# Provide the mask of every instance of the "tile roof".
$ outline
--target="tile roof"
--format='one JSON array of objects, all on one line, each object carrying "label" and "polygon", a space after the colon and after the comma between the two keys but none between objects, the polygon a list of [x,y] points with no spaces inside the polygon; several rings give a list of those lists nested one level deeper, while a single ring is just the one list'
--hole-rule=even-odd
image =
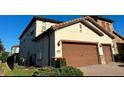
[{"label": "tile roof", "polygon": [[62,23],[62,21],[55,20],[53,19],[45,18],[37,16],[34,16],[28,25],[25,29],[23,33],[22,33],[19,38],[20,40],[27,31],[33,23],[37,20],[39,20],[49,22],[58,23]]},{"label": "tile roof", "polygon": [[[95,20],[100,19],[111,23],[114,22],[114,21],[105,17],[98,15],[88,15]],[[86,16],[85,15],[85,17],[86,17]]]},{"label": "tile roof", "polygon": [[82,20],[82,18],[79,18],[72,20],[58,24],[57,24],[51,27],[54,29],[60,28],[66,26],[70,25],[71,24],[76,23]]},{"label": "tile roof", "polygon": [[95,28],[87,22],[86,21],[84,18],[79,18],[72,20],[58,24],[51,26],[52,27],[48,29],[48,30],[41,34],[33,40],[37,40],[46,34],[48,34],[50,32],[63,28],[74,24],[80,22],[82,23],[90,29],[94,31],[96,33],[101,36],[103,36],[103,32],[102,34],[98,29]]},{"label": "tile roof", "polygon": [[101,30],[106,34],[109,36],[113,39],[116,38],[114,36],[105,29],[103,29],[105,28],[100,25],[93,19],[89,16],[86,16],[85,19],[89,21]]},{"label": "tile roof", "polygon": [[115,31],[112,32],[119,37],[124,40],[124,37],[123,37]]}]

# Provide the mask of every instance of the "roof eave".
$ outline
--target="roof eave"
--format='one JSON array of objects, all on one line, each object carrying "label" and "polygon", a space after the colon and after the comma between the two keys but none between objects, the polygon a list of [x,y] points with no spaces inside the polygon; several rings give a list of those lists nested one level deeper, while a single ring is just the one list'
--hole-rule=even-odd
[{"label": "roof eave", "polygon": [[24,31],[20,36],[19,39],[21,39],[25,33],[26,33],[28,29],[34,22],[36,20],[35,17],[33,17],[30,22],[27,26]]},{"label": "roof eave", "polygon": [[83,19],[70,23],[68,23],[68,24],[63,26],[57,27],[54,28],[53,26],[53,30],[58,30],[63,28],[77,23],[80,22],[86,26],[90,29],[96,32],[99,36],[103,36],[104,34],[99,31],[88,23]]},{"label": "roof eave", "polygon": [[113,33],[120,37],[120,38],[124,40],[124,37],[123,37],[118,33],[115,31],[113,31]]},{"label": "roof eave", "polygon": [[24,31],[19,38],[20,39],[21,39],[28,29],[34,22],[35,20],[39,20],[44,21],[56,23],[62,23],[62,21],[55,20],[47,18],[40,17],[36,16],[34,16],[31,20],[30,22],[27,26]]},{"label": "roof eave", "polygon": [[[113,23],[114,21],[110,19],[104,17],[100,15],[89,15],[89,17],[96,19],[100,19],[108,22]],[[85,17],[87,17],[86,15]]]},{"label": "roof eave", "polygon": [[32,41],[36,41],[45,36],[46,35],[47,35],[52,32],[56,30],[51,29],[53,28],[51,26],[50,28],[42,33],[38,36],[32,39]]},{"label": "roof eave", "polygon": [[116,38],[105,29],[94,20],[90,17],[89,16],[84,18],[89,21],[96,26],[106,34],[113,39]]},{"label": "roof eave", "polygon": [[38,20],[50,22],[55,23],[62,23],[63,21],[56,20],[48,18],[41,17],[35,16],[33,17]]}]

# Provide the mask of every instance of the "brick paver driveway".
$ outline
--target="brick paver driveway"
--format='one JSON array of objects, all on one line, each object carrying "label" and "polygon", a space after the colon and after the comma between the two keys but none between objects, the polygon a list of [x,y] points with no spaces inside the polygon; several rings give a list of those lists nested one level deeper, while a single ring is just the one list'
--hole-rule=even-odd
[{"label": "brick paver driveway", "polygon": [[124,63],[120,63],[112,62],[111,63],[102,65],[102,64],[95,65],[83,67],[79,67],[77,68],[82,69],[80,70],[85,73],[83,74],[86,76],[124,76]]}]

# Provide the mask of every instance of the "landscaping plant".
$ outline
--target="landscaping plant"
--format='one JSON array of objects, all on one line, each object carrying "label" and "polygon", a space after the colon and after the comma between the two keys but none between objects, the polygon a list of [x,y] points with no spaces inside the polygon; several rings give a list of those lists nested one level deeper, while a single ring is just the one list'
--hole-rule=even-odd
[{"label": "landscaping plant", "polygon": [[83,74],[79,69],[72,67],[68,66],[64,66],[60,68],[48,67],[44,67],[39,69],[38,71],[34,72],[33,76],[41,76],[43,77],[54,76],[52,77],[57,76],[72,76],[70,77],[77,76],[83,76]]}]

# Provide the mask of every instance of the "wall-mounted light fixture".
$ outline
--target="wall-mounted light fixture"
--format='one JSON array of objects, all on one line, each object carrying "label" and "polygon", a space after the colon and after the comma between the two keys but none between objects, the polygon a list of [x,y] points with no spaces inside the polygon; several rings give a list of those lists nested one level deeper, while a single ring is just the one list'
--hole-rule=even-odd
[{"label": "wall-mounted light fixture", "polygon": [[60,46],[60,41],[58,41],[57,45]]}]

